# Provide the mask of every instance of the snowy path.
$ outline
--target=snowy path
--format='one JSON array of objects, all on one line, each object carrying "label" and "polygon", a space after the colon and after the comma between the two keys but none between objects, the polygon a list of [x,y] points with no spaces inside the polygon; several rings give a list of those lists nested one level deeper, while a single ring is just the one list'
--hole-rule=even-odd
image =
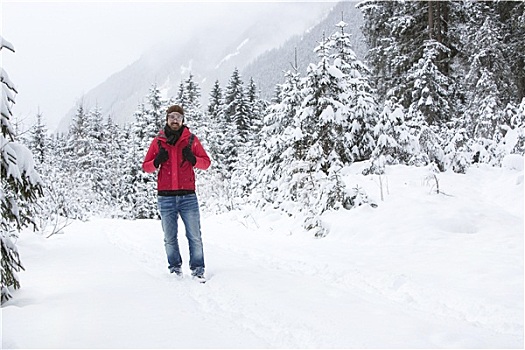
[{"label": "snowy path", "polygon": [[[217,236],[207,240],[206,250],[209,282],[202,286],[187,278],[181,281],[166,273],[159,223],[154,221],[134,222],[95,220],[68,230],[80,233],[54,237],[42,252],[38,242],[24,244],[24,248],[32,257],[28,261],[23,288],[11,305],[22,307],[15,312],[26,314],[13,320],[9,316],[13,308],[5,309],[4,334],[8,335],[5,347],[71,348],[78,347],[131,348],[308,348],[485,347],[513,346],[519,343],[519,337],[510,337],[483,329],[467,321],[443,317],[411,309],[406,302],[393,302],[379,293],[371,294],[345,281],[344,274],[338,280],[336,267],[318,260],[345,262],[344,257],[336,256],[327,260],[327,255],[308,256],[299,252],[314,252],[308,244],[317,244],[322,251],[324,242],[276,235],[264,236],[254,234],[239,225],[231,227],[231,223],[213,222]],[[53,281],[40,279],[39,276],[53,276]],[[402,278],[395,282],[399,289],[404,282]],[[186,252],[184,240],[180,247]],[[23,330],[23,334],[16,334],[16,330]],[[18,319],[23,325],[15,324]]]},{"label": "snowy path", "polygon": [[[480,176],[471,184],[463,177],[443,178],[441,185],[454,196],[429,196],[418,176],[397,182],[393,171],[390,178],[392,197],[377,209],[361,208],[348,212],[330,213],[323,218],[331,224],[331,235],[317,240],[301,232],[300,223],[275,213],[248,210],[203,218],[203,231],[208,281],[204,286],[186,278],[177,280],[167,272],[160,222],[153,220],[132,221],[101,219],[74,223],[62,234],[47,239],[25,231],[17,242],[27,271],[20,273],[22,287],[2,310],[2,347],[7,348],[494,348],[523,348],[523,195],[515,190],[524,187],[513,174],[507,177],[495,172]],[[180,242],[187,277],[187,244],[184,238]]]}]

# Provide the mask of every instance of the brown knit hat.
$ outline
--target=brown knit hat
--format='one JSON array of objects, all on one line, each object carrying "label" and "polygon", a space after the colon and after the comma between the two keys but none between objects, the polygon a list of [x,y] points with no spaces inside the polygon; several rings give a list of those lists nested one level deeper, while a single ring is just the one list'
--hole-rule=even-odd
[{"label": "brown knit hat", "polygon": [[173,105],[169,107],[166,112],[166,116],[171,113],[176,112],[184,116],[184,111],[182,107],[178,105]]}]

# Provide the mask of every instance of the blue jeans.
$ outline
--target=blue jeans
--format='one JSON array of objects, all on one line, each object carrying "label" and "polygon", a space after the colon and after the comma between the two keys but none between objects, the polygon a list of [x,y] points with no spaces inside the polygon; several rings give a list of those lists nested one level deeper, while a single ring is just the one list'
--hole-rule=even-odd
[{"label": "blue jeans", "polygon": [[200,222],[200,213],[196,194],[192,194],[181,196],[158,196],[158,206],[160,213],[162,226],[164,233],[165,250],[167,255],[170,273],[181,268],[182,260],[179,249],[177,234],[178,234],[178,219],[179,213],[184,224],[189,245],[190,257],[190,268],[193,275],[200,275],[204,274],[204,263],[203,246],[201,237]]}]

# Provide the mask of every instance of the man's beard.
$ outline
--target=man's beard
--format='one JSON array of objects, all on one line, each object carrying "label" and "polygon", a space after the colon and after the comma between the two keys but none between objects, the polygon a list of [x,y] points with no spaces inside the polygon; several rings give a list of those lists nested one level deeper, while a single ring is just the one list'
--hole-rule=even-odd
[{"label": "man's beard", "polygon": [[172,122],[169,125],[169,126],[172,130],[177,131],[182,127],[182,123]]}]

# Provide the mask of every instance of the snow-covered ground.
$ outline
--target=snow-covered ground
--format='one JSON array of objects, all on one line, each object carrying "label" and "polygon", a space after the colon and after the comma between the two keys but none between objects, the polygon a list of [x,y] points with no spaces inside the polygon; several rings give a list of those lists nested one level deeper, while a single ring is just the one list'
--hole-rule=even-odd
[{"label": "snow-covered ground", "polygon": [[[466,175],[448,173],[438,174],[440,194],[435,193],[435,182],[427,179],[428,169],[401,166],[389,167],[383,181],[386,200],[380,201],[378,178],[359,175],[360,165],[345,169],[345,180],[350,187],[359,184],[380,205],[376,208],[366,207],[327,213],[322,217],[331,230],[327,237],[318,240],[302,230],[300,221],[277,212],[248,208],[220,215],[202,217],[208,282],[200,285],[187,277],[179,281],[167,272],[160,222],[155,220],[132,221],[101,219],[73,223],[61,234],[46,238],[28,231],[21,234],[18,245],[26,271],[19,274],[22,286],[2,309],[2,347],[7,348],[523,348],[524,344],[524,200],[523,169],[472,167]],[[186,265],[188,258],[186,239],[181,236],[180,243]]]}]

